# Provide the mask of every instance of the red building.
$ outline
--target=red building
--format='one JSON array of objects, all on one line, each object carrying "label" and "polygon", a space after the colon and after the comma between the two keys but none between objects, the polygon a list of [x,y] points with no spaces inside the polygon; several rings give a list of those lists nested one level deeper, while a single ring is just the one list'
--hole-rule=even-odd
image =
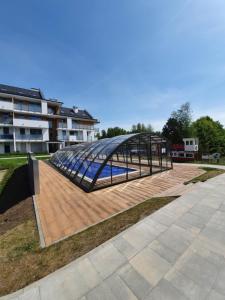
[{"label": "red building", "polygon": [[183,140],[183,144],[172,144],[171,147],[171,154],[172,160],[176,162],[189,161],[193,161],[198,158],[198,138],[184,138]]}]

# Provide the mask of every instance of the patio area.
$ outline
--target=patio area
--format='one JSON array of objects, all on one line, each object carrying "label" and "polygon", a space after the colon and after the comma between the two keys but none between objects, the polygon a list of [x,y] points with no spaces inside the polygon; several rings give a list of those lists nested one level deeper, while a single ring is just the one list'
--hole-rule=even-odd
[{"label": "patio area", "polygon": [[171,187],[176,192],[176,187],[180,187],[184,182],[202,174],[204,171],[195,166],[174,166],[174,169],[132,181],[89,193],[85,192],[75,185],[68,179],[45,162],[40,161],[40,194],[35,198],[36,208],[36,212],[40,221],[40,227],[42,232],[44,245],[47,246],[73,234],[83,230],[88,227],[98,223],[108,218],[150,198],[166,192],[166,190],[171,191]]}]

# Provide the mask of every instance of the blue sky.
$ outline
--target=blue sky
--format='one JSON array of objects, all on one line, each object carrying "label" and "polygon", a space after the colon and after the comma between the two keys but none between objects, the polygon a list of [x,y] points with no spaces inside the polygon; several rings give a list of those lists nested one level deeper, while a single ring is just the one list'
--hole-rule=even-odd
[{"label": "blue sky", "polygon": [[101,128],[112,126],[120,126],[128,129],[133,124],[138,122],[151,123],[156,130],[161,129],[171,112],[186,101],[190,101],[193,111],[193,118],[208,114],[225,125],[225,0],[82,0],[73,0],[17,1],[10,0],[1,2],[0,35],[0,83],[25,87],[40,87],[47,97],[55,97],[63,101],[66,106],[77,105],[88,110],[101,121]]}]

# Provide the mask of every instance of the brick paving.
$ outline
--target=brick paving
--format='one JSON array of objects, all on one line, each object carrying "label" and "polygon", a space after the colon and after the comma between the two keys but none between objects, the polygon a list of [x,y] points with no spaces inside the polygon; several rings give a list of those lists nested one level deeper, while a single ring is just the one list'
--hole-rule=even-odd
[{"label": "brick paving", "polygon": [[175,166],[174,169],[132,181],[107,188],[90,193],[85,192],[75,185],[68,179],[45,162],[40,161],[39,165],[40,169],[40,194],[35,197],[45,244],[47,246],[59,240],[78,232],[111,216],[127,209],[147,199],[174,187],[179,186],[185,181],[202,174],[202,170],[195,166]]}]

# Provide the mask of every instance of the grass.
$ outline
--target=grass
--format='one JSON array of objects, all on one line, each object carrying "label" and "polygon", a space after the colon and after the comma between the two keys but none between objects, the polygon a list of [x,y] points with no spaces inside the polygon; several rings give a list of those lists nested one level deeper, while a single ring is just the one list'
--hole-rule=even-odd
[{"label": "grass", "polygon": [[190,180],[183,183],[186,185],[190,183],[204,182],[207,181],[207,180],[222,174],[225,173],[225,170],[221,169],[213,168],[203,167],[199,168],[205,171],[205,173]]},{"label": "grass", "polygon": [[184,163],[189,163],[204,164],[219,165],[225,165],[225,157],[221,157],[218,161],[216,160],[202,160],[188,161]]},{"label": "grass", "polygon": [[[34,217],[31,217],[22,222],[20,221],[15,227],[10,229],[0,236],[0,295],[4,295],[17,290],[43,277],[83,255],[137,222],[148,215],[174,200],[177,197],[161,197],[157,198],[152,198],[103,222],[98,224],[47,248],[41,249],[39,246],[39,240]],[[23,206],[21,213],[25,210]]]},{"label": "grass", "polygon": [[[0,158],[7,158],[16,157],[20,157],[24,156],[27,157],[27,153],[6,153],[4,154],[0,154]],[[36,153],[33,155],[50,155],[46,152],[47,153],[43,152],[45,153]]]},{"label": "grass", "polygon": [[[12,156],[11,155],[10,159],[1,159],[0,157],[0,170],[7,170],[2,180],[1,182],[0,180],[0,196],[2,192],[8,181],[11,177],[16,169],[26,164],[27,162],[27,158],[20,158]],[[44,160],[50,158],[46,156],[44,157],[39,157],[36,159],[40,160]]]},{"label": "grass", "polygon": [[8,181],[11,177],[15,170],[19,167],[26,164],[27,163],[27,159],[23,159],[15,158],[16,159],[5,160],[1,160],[0,158],[0,170],[7,170],[3,178],[0,183],[0,196],[2,192]]}]

